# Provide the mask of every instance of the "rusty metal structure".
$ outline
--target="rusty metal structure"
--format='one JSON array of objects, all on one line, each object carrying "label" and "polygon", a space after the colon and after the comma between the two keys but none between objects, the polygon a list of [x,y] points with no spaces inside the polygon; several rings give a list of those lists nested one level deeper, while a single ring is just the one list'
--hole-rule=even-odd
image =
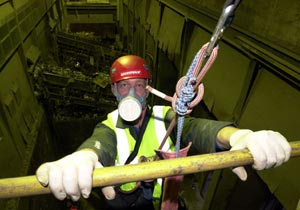
[{"label": "rusty metal structure", "polygon": [[[86,117],[104,114],[111,110],[115,101],[114,96],[111,94],[109,76],[109,69],[111,64],[115,58],[123,54],[121,51],[112,51],[113,43],[106,44],[102,44],[100,40],[95,36],[87,34],[58,32],[56,35],[57,53],[50,62],[39,61],[31,73],[36,94],[43,103],[47,105],[48,109],[54,116],[56,120],[66,117]],[[54,62],[56,60],[59,62]]]}]

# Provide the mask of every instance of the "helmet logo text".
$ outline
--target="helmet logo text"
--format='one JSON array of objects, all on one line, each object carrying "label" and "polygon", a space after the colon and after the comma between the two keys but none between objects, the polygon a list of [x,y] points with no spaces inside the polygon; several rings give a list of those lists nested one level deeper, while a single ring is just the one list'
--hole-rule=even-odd
[{"label": "helmet logo text", "polygon": [[131,75],[140,75],[141,73],[141,71],[131,71],[127,72],[122,72],[120,75],[121,77]]}]

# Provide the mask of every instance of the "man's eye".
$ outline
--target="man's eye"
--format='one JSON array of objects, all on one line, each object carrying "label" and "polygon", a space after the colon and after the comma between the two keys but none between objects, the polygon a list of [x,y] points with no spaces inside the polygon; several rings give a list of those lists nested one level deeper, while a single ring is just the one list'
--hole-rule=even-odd
[{"label": "man's eye", "polygon": [[145,84],[137,84],[137,87],[142,88],[146,87],[143,85]]},{"label": "man's eye", "polygon": [[128,85],[125,83],[121,83],[120,86],[122,88],[126,88]]}]

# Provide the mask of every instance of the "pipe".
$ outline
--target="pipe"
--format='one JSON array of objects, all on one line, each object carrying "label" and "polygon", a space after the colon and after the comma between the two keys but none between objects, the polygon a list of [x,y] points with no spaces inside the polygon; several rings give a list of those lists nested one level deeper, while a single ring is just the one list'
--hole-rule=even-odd
[{"label": "pipe", "polygon": [[[93,187],[98,187],[112,185],[116,185],[129,182],[146,180],[164,177],[189,174],[238,166],[252,164],[253,162],[253,158],[247,149],[242,150],[222,152],[191,156],[165,160],[161,160],[150,162],[146,162],[134,165],[114,166],[95,169],[93,175]],[[34,175],[22,177],[0,179],[0,198],[8,198],[46,194],[50,193],[50,188],[44,187],[39,183]],[[292,148],[292,157],[300,156],[300,141],[293,142],[289,142]]]}]

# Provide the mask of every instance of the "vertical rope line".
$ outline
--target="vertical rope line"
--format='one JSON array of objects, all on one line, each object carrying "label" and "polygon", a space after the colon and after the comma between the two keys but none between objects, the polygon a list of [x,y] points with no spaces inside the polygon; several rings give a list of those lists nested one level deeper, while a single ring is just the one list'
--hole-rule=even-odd
[{"label": "vertical rope line", "polygon": [[201,68],[203,60],[205,59],[207,44],[200,49],[194,58],[190,66],[182,85],[181,86],[179,96],[176,102],[176,112],[179,116],[177,120],[177,130],[175,150],[176,150],[176,157],[179,157],[180,146],[180,142],[184,123],[184,118],[195,95],[195,89],[194,87],[199,85],[202,79],[214,61],[217,55],[218,47],[215,47],[202,69]]}]

